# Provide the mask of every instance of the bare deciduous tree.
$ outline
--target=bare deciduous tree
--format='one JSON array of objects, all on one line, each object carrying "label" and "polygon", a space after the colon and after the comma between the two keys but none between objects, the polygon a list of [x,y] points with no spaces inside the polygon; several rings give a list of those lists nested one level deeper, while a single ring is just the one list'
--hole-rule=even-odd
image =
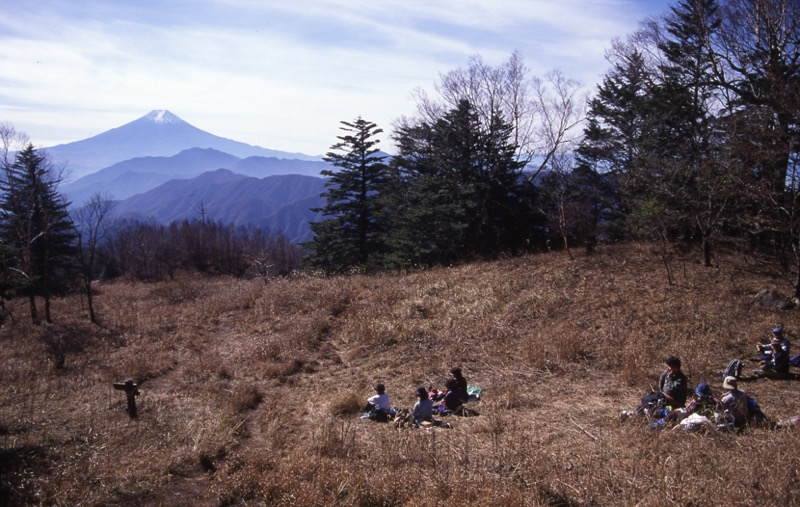
[{"label": "bare deciduous tree", "polygon": [[0,123],[0,142],[2,143],[0,155],[0,162],[3,168],[9,167],[14,161],[13,153],[20,150],[29,143],[29,139],[26,134],[18,131],[11,123]]},{"label": "bare deciduous tree", "polygon": [[[472,56],[467,66],[440,75],[440,80],[435,86],[439,97],[433,98],[420,89],[415,91],[418,115],[424,120],[433,123],[447,111],[456,108],[462,100],[467,100],[476,111],[482,124],[488,129],[494,115],[499,113],[502,119],[513,127],[512,140],[518,147],[518,160],[528,165],[531,179],[535,179],[541,171],[547,168],[557,153],[565,153],[574,149],[581,135],[580,126],[584,116],[586,92],[580,82],[568,78],[558,70],[550,71],[542,77],[531,76],[520,54],[515,51],[506,62],[495,67],[488,64],[479,56]],[[409,122],[405,119],[400,119],[399,126]]]},{"label": "bare deciduous tree", "polygon": [[99,247],[108,239],[113,225],[112,213],[115,202],[109,197],[96,193],[82,206],[73,213],[74,218],[73,222],[78,239],[78,245],[80,256],[84,289],[86,294],[89,316],[92,323],[98,323],[93,304],[92,283],[97,252]]}]

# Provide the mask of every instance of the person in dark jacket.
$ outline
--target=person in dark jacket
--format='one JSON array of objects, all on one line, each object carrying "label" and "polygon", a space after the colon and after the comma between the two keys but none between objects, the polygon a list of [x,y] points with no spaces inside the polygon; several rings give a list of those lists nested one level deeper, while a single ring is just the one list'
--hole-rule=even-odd
[{"label": "person in dark jacket", "polygon": [[780,344],[780,347],[789,357],[791,348],[791,344],[784,334],[782,325],[779,325],[772,329],[772,337],[770,341],[766,343],[758,343],[757,348],[760,360],[765,361],[769,360],[773,353],[774,349],[772,345],[773,341],[778,340]]},{"label": "person in dark jacket", "polygon": [[684,407],[688,394],[688,378],[681,370],[681,361],[679,357],[675,356],[669,356],[665,361],[668,369],[661,374],[659,381],[659,390],[665,397],[669,406],[673,409]]},{"label": "person in dark jacket", "polygon": [[466,378],[464,377],[460,368],[456,367],[450,370],[453,379],[457,384],[460,390],[462,397],[461,403],[466,402],[468,397],[468,386]]},{"label": "person in dark jacket", "polygon": [[771,342],[771,353],[767,355],[767,359],[761,362],[761,369],[754,372],[757,376],[763,376],[778,379],[784,379],[789,377],[789,367],[790,365],[788,352],[784,349],[783,344],[779,338],[774,337]]},{"label": "person in dark jacket", "polygon": [[446,381],[445,386],[447,391],[442,402],[447,412],[455,412],[458,408],[462,406],[466,398],[466,396],[456,380],[451,378]]},{"label": "person in dark jacket", "polygon": [[714,420],[715,413],[721,412],[720,400],[714,396],[708,383],[701,383],[696,386],[692,400],[683,408],[676,409],[669,412],[665,418],[666,422],[675,421],[679,422],[692,414],[698,414],[706,417],[710,420]]}]

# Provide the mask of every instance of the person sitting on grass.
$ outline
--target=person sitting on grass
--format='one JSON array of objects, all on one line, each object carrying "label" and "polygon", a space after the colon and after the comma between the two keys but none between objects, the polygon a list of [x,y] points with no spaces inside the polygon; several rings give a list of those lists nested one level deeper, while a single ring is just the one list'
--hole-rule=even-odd
[{"label": "person sitting on grass", "polygon": [[731,427],[740,429],[747,425],[752,419],[755,422],[766,419],[755,401],[750,398],[745,391],[738,389],[738,383],[735,377],[729,376],[724,379],[723,384],[723,389],[727,391],[721,400],[721,404],[725,414],[729,418],[730,422],[722,427]]},{"label": "person sitting on grass", "polygon": [[429,399],[427,390],[421,386],[417,388],[416,393],[418,400],[414,405],[412,409],[412,418],[416,426],[420,426],[422,422],[433,422],[433,402]]},{"label": "person sitting on grass", "polygon": [[364,409],[365,413],[365,418],[382,422],[388,422],[392,413],[389,396],[386,394],[384,384],[380,383],[375,386],[376,394],[367,399],[367,404]]},{"label": "person sitting on grass", "polygon": [[715,414],[720,412],[720,401],[714,397],[709,384],[705,383],[701,383],[696,386],[691,400],[685,407],[676,409],[669,412],[665,417],[667,423],[674,421],[679,422],[684,419],[693,414],[701,415],[706,417],[710,420],[714,420]]},{"label": "person sitting on grass", "polygon": [[444,408],[443,412],[456,412],[463,404],[466,398],[466,394],[454,377],[445,382],[446,393],[441,404]]},{"label": "person sitting on grass", "polygon": [[789,341],[783,333],[783,329],[781,325],[779,325],[772,329],[773,336],[769,342],[765,344],[760,342],[757,346],[757,350],[759,355],[759,359],[763,361],[767,361],[773,353],[772,341],[777,339],[780,344],[780,348],[785,352],[787,356],[790,355],[790,349],[791,345]]},{"label": "person sitting on grass", "polygon": [[675,356],[670,356],[664,360],[668,369],[661,374],[659,381],[659,391],[666,399],[668,405],[673,409],[681,408],[685,406],[686,401],[688,394],[688,378],[681,370],[681,361],[679,357]]},{"label": "person sitting on grass", "polygon": [[463,376],[461,368],[455,367],[450,370],[452,377],[460,391],[461,396],[462,398],[461,402],[462,404],[466,402],[468,398],[468,384],[466,378]]},{"label": "person sitting on grass", "polygon": [[770,344],[772,350],[767,356],[767,358],[760,363],[761,367],[760,370],[755,370],[754,373],[757,376],[762,376],[777,379],[784,379],[789,377],[789,369],[790,365],[788,352],[784,349],[781,340],[774,336]]}]

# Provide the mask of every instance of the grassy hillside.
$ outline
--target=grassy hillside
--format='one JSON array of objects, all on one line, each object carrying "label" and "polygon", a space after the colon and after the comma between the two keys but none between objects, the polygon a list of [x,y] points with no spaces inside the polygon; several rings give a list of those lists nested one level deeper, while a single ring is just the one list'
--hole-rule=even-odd
[{"label": "grassy hillside", "polygon": [[[787,291],[791,281],[766,266],[731,255],[710,270],[692,262],[676,265],[677,283],[670,287],[658,258],[645,247],[623,246],[570,260],[558,253],[407,274],[326,278],[302,277],[271,282],[188,278],[156,285],[117,283],[99,285],[96,306],[104,328],[87,325],[80,296],[55,302],[56,325],[36,329],[27,322],[25,306],[16,307],[16,320],[0,334],[0,505],[298,505],[386,506],[447,504],[464,506],[609,505],[798,505],[800,430],[752,428],[739,435],[646,431],[638,421],[618,422],[619,411],[632,408],[657,380],[666,355],[680,354],[692,385],[707,380],[719,394],[721,381],[713,375],[732,358],[753,356],[757,338],[766,338],[773,324],[782,321],[800,353],[800,313],[763,309],[752,298],[763,287]],[[376,382],[384,382],[395,406],[411,408],[417,385],[441,385],[456,364],[485,393],[475,418],[448,417],[452,429],[406,429],[360,420],[357,415]],[[773,420],[800,414],[798,382],[760,380],[744,386]],[[125,395],[111,386],[128,377],[140,382],[139,418],[131,421],[125,413]],[[66,351],[63,369],[52,367],[58,351]]]}]

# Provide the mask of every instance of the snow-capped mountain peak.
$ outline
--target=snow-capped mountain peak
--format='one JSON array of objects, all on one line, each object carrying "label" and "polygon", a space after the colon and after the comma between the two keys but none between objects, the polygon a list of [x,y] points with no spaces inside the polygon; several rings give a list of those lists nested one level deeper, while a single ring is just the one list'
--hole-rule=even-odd
[{"label": "snow-capped mountain peak", "polygon": [[317,161],[321,158],[268,149],[239,142],[217,136],[193,126],[167,110],[154,110],[133,121],[83,140],[46,148],[54,163],[65,163],[72,178],[77,179],[122,161],[139,157],[169,157],[191,148],[211,148],[241,158],[256,156]]},{"label": "snow-capped mountain peak", "polygon": [[180,123],[183,121],[181,119],[167,110],[153,110],[144,117],[154,123],[160,124],[175,123]]}]

